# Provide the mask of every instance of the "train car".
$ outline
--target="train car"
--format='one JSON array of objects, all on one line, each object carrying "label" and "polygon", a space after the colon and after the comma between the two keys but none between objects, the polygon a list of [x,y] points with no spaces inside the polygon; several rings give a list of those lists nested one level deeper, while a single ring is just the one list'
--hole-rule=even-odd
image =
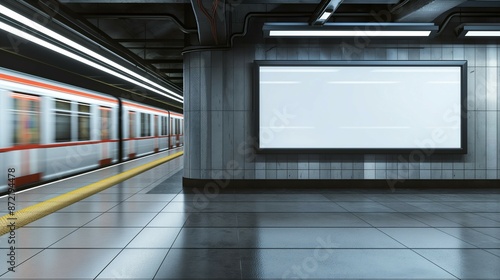
[{"label": "train car", "polygon": [[[183,145],[182,126],[182,115],[146,105],[126,100],[121,101],[113,96],[21,73],[0,67],[0,171],[0,193],[6,193],[8,188],[7,170],[11,168],[15,170],[15,185],[17,189],[112,164],[118,162],[120,142],[123,144],[122,161]],[[123,123],[119,123],[118,115],[121,109]],[[119,135],[118,130],[119,125],[123,127],[123,135]]]},{"label": "train car", "polygon": [[181,114],[176,113],[172,112],[169,112],[170,120],[170,128],[169,147],[172,148],[183,146],[184,142],[184,122],[183,115]]},{"label": "train car", "polygon": [[168,131],[164,127],[168,122],[169,111],[167,111],[153,108],[129,101],[123,101],[123,114],[122,118],[125,124],[124,127],[124,159],[132,159],[138,156],[142,156],[152,152],[150,151],[156,152],[165,150],[169,148],[165,143],[165,140],[168,136]]}]

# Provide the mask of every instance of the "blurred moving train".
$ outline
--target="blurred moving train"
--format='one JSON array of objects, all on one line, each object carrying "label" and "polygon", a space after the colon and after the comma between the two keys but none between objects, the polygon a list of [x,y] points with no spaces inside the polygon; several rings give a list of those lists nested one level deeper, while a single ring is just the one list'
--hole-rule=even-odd
[{"label": "blurred moving train", "polygon": [[[172,148],[183,146],[183,115],[108,95],[29,75],[2,68],[0,68],[0,195],[8,191],[8,169],[15,168],[15,185],[16,189],[42,182],[59,178],[119,162],[119,153],[126,160]],[[122,138],[119,134],[119,124],[122,128]],[[121,125],[119,115],[122,111]],[[118,147],[122,147],[121,153]]]}]

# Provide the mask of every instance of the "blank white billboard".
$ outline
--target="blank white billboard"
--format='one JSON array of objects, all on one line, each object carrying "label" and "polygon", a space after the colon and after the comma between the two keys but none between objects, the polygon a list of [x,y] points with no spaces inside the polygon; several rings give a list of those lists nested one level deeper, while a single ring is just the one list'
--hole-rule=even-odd
[{"label": "blank white billboard", "polygon": [[421,61],[416,65],[411,64],[417,62],[357,62],[347,62],[343,65],[315,65],[282,65],[278,62],[257,62],[256,75],[258,75],[258,118],[259,150],[311,149],[316,150],[330,149],[337,150],[393,151],[424,149],[431,149],[437,151],[465,152],[465,144],[464,103],[466,99],[464,89],[465,62],[448,61],[433,65]]}]

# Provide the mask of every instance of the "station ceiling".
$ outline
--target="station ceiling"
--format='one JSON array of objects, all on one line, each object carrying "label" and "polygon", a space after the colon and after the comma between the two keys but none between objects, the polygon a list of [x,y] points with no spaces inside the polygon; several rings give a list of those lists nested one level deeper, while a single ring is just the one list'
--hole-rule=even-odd
[{"label": "station ceiling", "polygon": [[[251,27],[261,28],[256,21],[248,20],[252,16],[271,19],[276,18],[289,22],[310,22],[320,8],[332,2],[341,2],[330,18],[328,22],[375,22],[382,17],[384,21],[399,22],[434,23],[443,27],[454,17],[471,22],[486,22],[500,23],[500,0],[346,0],[340,1],[328,0],[136,0],[27,0],[23,2],[45,13],[53,12],[52,16],[60,21],[64,21],[73,28],[80,31],[119,55],[151,72],[155,79],[161,80],[164,84],[182,94],[183,82],[183,52],[196,47],[225,48],[232,46],[234,34],[242,34]],[[75,66],[74,73],[96,79],[106,79],[111,86],[122,87],[134,93],[133,88],[113,78],[105,77],[90,70]],[[62,68],[66,62],[43,51],[33,50],[28,47],[23,53],[40,53],[36,59],[43,60],[39,57],[50,57],[50,64]],[[182,110],[182,104],[174,102],[168,104]],[[158,101],[167,100],[162,97],[156,97]]]}]

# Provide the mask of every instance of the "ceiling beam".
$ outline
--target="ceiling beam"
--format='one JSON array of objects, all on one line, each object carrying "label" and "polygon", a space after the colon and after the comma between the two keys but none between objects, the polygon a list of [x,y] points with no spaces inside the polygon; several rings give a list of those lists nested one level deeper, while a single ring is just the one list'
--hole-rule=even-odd
[{"label": "ceiling beam", "polygon": [[128,38],[113,38],[114,41],[121,43],[168,43],[168,45],[174,45],[184,47],[185,43],[183,39],[167,39],[169,38],[162,39],[157,39],[159,38],[153,39],[148,39]]},{"label": "ceiling beam", "polygon": [[171,69],[161,68],[157,68],[158,71],[166,73],[183,73],[183,69]]},{"label": "ceiling beam", "polygon": [[133,13],[122,14],[116,13],[110,14],[92,13],[94,14],[86,13],[82,13],[81,15],[86,18],[91,19],[112,19],[110,20],[119,19],[125,19],[146,20],[150,21],[153,20],[160,21],[169,20],[176,24],[181,32],[186,33],[197,33],[197,29],[191,29],[185,26],[175,15],[171,14],[131,14]]},{"label": "ceiling beam", "polygon": [[[95,3],[102,4],[147,4],[151,3],[176,4],[189,4],[191,0],[59,0],[60,3],[71,4]],[[243,1],[232,1],[236,4],[317,4],[319,0],[245,0]],[[397,4],[400,0],[345,0],[346,4]]]},{"label": "ceiling beam", "polygon": [[145,61],[148,63],[154,64],[165,63],[183,63],[183,60],[181,59],[146,59]]},{"label": "ceiling beam", "polygon": [[83,4],[150,4],[154,3],[169,4],[187,4],[191,2],[188,0],[59,0],[60,3],[69,4],[76,4],[74,3]]},{"label": "ceiling beam", "polygon": [[393,8],[391,12],[396,16],[396,21],[401,22],[430,22],[434,21],[437,17],[449,10],[467,1],[468,0],[413,0],[411,1],[403,1],[402,4],[398,5]]},{"label": "ceiling beam", "polygon": [[181,53],[183,48],[182,47],[172,46],[149,46],[145,45],[147,46],[126,46],[127,49],[135,49],[154,50],[179,50],[175,53]]}]

